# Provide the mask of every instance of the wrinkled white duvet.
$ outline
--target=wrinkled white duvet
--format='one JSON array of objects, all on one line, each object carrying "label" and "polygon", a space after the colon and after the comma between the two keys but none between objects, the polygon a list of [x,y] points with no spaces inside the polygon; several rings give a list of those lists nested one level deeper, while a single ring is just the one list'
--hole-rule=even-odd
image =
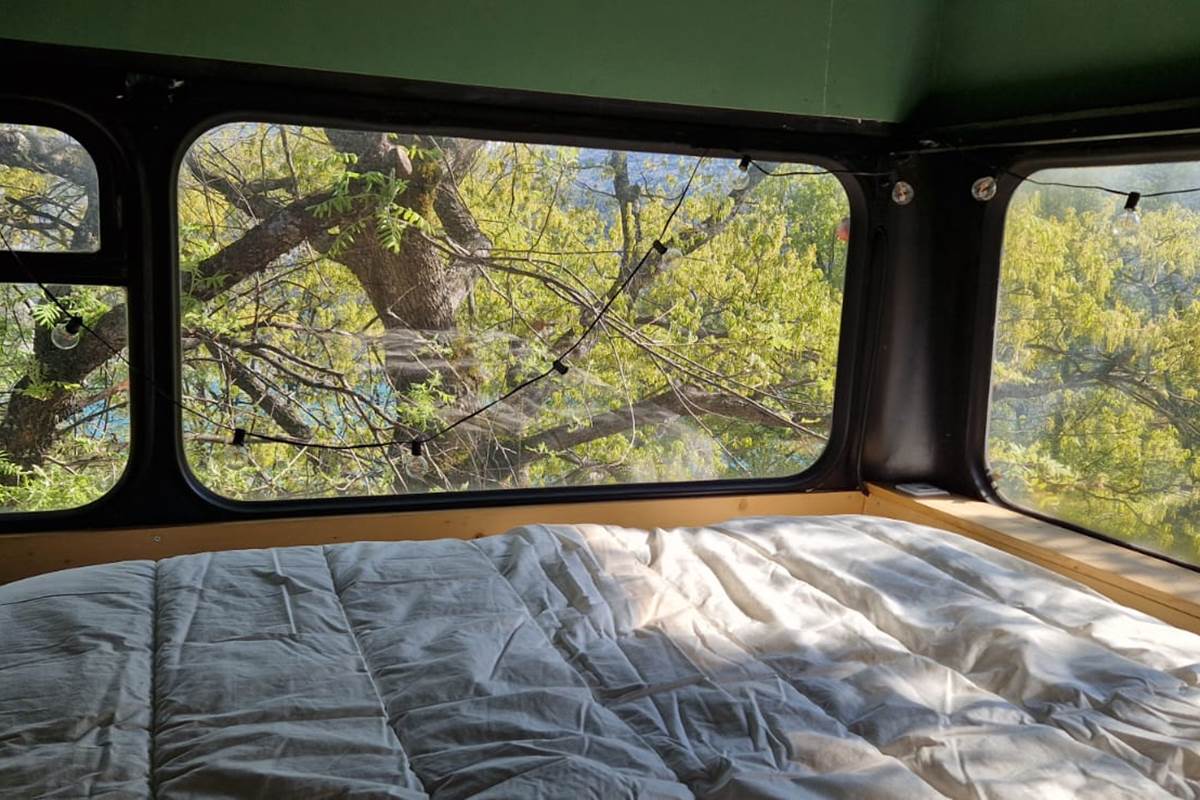
[{"label": "wrinkled white duvet", "polygon": [[1197,797],[1200,789],[1200,638],[1123,608],[1064,578],[952,534],[876,517],[750,518],[708,528],[646,531],[599,526],[528,527],[477,541],[382,542],[215,553],[74,569],[0,587],[0,795],[5,797],[520,798],[916,798]]}]

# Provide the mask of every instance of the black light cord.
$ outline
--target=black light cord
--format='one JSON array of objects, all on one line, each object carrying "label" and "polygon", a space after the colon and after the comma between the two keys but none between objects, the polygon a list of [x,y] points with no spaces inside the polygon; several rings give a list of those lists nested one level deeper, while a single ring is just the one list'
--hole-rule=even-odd
[{"label": "black light cord", "polygon": [[[260,433],[222,423],[182,403],[152,380],[135,371],[132,363],[104,336],[86,324],[81,316],[71,311],[36,276],[20,258],[0,228],[0,240],[15,262],[47,299],[67,317],[68,330],[74,333],[81,329],[99,341],[116,357],[125,364],[131,377],[143,381],[157,394],[181,410],[195,416],[214,427],[232,433],[229,445],[246,446],[248,438],[257,441],[323,450],[344,451],[381,448],[407,444],[414,458],[422,455],[424,445],[479,416],[553,374],[565,375],[570,370],[564,360],[578,349],[607,315],[616,301],[648,261],[652,253],[665,254],[668,249],[662,241],[687,196],[705,158],[701,156],[696,162],[683,189],[663,225],[661,233],[608,298],[581,333],[545,370],[526,379],[495,399],[458,418],[432,433],[416,438],[352,444],[335,444]],[[751,165],[769,177],[831,174],[829,170],[812,171],[770,172],[745,156],[738,166],[744,171]],[[891,173],[855,173],[844,171],[848,174],[878,175]]]}]

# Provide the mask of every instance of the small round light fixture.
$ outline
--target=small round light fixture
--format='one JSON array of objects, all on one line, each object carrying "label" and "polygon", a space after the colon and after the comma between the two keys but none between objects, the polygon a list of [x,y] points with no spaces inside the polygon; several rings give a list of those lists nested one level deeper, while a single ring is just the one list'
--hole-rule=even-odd
[{"label": "small round light fixture", "polygon": [[60,350],[72,350],[80,343],[83,322],[82,317],[75,315],[65,321],[55,325],[51,330],[50,335],[51,343]]},{"label": "small round light fixture", "polygon": [[663,267],[668,269],[677,266],[678,262],[683,258],[683,253],[679,248],[671,247],[662,254],[661,262]]},{"label": "small round light fixture", "polygon": [[995,178],[989,175],[981,177],[975,180],[971,187],[971,194],[974,199],[980,202],[987,202],[993,199],[996,195],[998,186]]},{"label": "small round light fixture", "polygon": [[891,196],[892,200],[896,205],[905,206],[911,203],[915,197],[915,189],[909,182],[901,180],[893,185]]}]

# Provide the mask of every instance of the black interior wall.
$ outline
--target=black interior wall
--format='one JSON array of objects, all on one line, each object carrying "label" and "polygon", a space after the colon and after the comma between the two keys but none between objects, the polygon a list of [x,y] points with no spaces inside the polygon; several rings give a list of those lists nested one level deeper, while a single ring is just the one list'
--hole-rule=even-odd
[{"label": "black interior wall", "polygon": [[915,187],[915,198],[909,206],[888,205],[885,218],[888,233],[885,275],[873,287],[881,296],[880,332],[862,455],[864,480],[881,482],[928,481],[966,496],[980,496],[978,478],[968,466],[968,396],[980,381],[986,382],[990,373],[990,341],[982,364],[977,359],[978,282],[984,216],[1001,198],[983,204],[970,196],[971,182],[990,171],[969,158],[933,152],[898,156],[898,174]]}]

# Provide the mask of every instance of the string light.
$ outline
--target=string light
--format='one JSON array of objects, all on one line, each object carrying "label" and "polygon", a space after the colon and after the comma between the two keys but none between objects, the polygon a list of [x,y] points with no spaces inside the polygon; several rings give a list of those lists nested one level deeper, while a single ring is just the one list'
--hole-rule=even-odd
[{"label": "string light", "polygon": [[[565,375],[570,368],[563,360],[577,350],[608,313],[615,301],[644,266],[652,252],[657,252],[663,266],[670,267],[684,256],[680,248],[667,246],[660,240],[666,233],[688,194],[704,158],[700,156],[680,195],[674,204],[663,226],[661,234],[608,299],[575,341],[553,361],[550,367],[515,386],[504,394],[426,436],[412,439],[352,444],[332,444],[259,433],[220,422],[183,404],[149,378],[138,375],[157,394],[184,412],[192,414],[213,427],[231,432],[229,444],[236,447],[246,446],[250,440],[324,450],[350,450],[382,448],[405,444],[409,445],[409,457],[406,462],[406,471],[415,477],[426,474],[431,465],[428,457],[423,451],[423,445],[468,422],[534,384],[553,374]],[[33,273],[17,255],[0,228],[0,240],[18,265],[39,288],[49,301],[55,304],[69,318],[59,336],[66,343],[67,328],[81,330],[97,339],[129,368],[131,377],[136,375],[131,362],[114,346],[70,311]],[[865,171],[837,169],[770,171],[748,156],[743,156],[738,163],[739,176],[735,188],[749,187],[749,169],[753,168],[769,177],[815,176],[838,174],[867,177],[880,177],[894,175],[888,171]],[[913,193],[911,185],[901,182],[906,189],[901,190],[911,200]]]},{"label": "string light", "polygon": [[735,175],[732,187],[734,191],[743,191],[749,188],[750,182],[749,167],[753,162],[749,157],[743,156],[737,165],[738,171]]},{"label": "string light", "polygon": [[83,324],[82,316],[72,315],[65,321],[57,324],[51,329],[50,336],[51,343],[57,348],[65,351],[74,349],[80,343]]},{"label": "string light", "polygon": [[[73,313],[36,275],[13,248],[1,225],[0,228],[0,243],[11,259],[26,276],[28,281],[37,287],[45,298],[68,318],[63,327],[77,328],[99,342],[116,358],[126,366],[130,379],[143,381],[153,392],[180,410],[194,416],[218,429],[232,431],[236,441],[239,430],[215,420],[203,413],[185,405],[150,379],[140,373],[125,355],[104,336],[88,325],[81,316]],[[51,333],[52,344],[54,339],[54,329]],[[246,434],[242,431],[242,440]]]},{"label": "string light", "polygon": [[[1200,186],[1141,193],[1135,191],[1119,189],[1099,184],[1085,184],[1039,179],[1002,167],[997,167],[967,153],[959,150],[959,156],[967,158],[996,173],[1001,173],[1013,178],[1022,183],[1030,183],[1038,186],[1087,190],[1108,193],[1126,198],[1127,208],[1134,211],[1140,199],[1146,199],[1200,193]],[[1128,205],[1132,197],[1132,208]]]},{"label": "string light", "polygon": [[1136,235],[1140,226],[1140,215],[1137,206],[1142,194],[1135,192],[1129,192],[1123,208],[1118,211],[1114,218],[1112,229],[1113,234],[1119,238],[1130,238]]},{"label": "string light", "polygon": [[423,478],[430,471],[431,465],[429,458],[423,452],[423,442],[419,439],[409,442],[409,454],[405,461],[405,471],[409,476],[419,480]]},{"label": "string light", "polygon": [[546,369],[518,384],[493,400],[480,406],[473,411],[447,424],[435,432],[403,442],[399,441],[375,442],[344,445],[329,444],[256,433],[237,427],[231,444],[245,443],[248,438],[260,441],[327,450],[352,450],[388,447],[404,443],[408,443],[410,456],[406,463],[406,470],[416,478],[420,470],[427,471],[430,465],[423,451],[424,445],[446,434],[553,374],[564,375],[570,370],[565,360],[578,349],[607,315],[616,301],[648,261],[652,253],[657,253],[665,264],[673,249],[681,256],[681,251],[667,246],[662,241],[689,192],[704,159],[702,155],[697,160],[685,185],[662,227],[660,235],[611,294],[577,338]]},{"label": "string light", "polygon": [[892,188],[891,196],[892,202],[899,206],[905,206],[911,203],[915,197],[915,188],[907,181],[900,180],[895,182]]}]

